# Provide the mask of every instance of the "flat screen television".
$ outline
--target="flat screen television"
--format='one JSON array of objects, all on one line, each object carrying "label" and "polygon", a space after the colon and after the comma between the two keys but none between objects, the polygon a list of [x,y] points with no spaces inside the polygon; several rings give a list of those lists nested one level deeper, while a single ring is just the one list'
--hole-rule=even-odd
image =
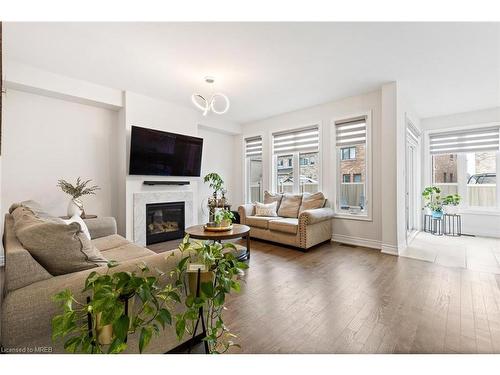
[{"label": "flat screen television", "polygon": [[200,176],[203,144],[203,139],[189,136],[132,126],[131,135],[129,174],[134,175],[177,176]]}]

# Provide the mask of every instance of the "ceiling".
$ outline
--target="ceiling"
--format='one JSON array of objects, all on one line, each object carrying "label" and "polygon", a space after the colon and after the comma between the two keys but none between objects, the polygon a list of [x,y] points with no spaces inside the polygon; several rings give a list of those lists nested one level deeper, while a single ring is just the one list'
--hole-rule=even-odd
[{"label": "ceiling", "polygon": [[52,72],[120,89],[133,91],[191,106],[190,96],[194,91],[201,92],[207,89],[202,77],[209,75],[216,76],[215,88],[231,97],[231,106],[226,118],[241,123],[246,123],[290,111],[374,90],[387,81],[398,81],[404,86],[417,114],[422,118],[500,106],[500,23],[4,23],[4,56]]}]

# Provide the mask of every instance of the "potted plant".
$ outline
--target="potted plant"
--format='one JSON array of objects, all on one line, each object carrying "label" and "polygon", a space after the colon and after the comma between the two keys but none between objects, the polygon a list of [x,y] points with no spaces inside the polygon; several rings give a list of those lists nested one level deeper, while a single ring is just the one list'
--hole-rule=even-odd
[{"label": "potted plant", "polygon": [[433,186],[430,186],[425,188],[422,194],[423,197],[426,202],[425,206],[426,210],[426,214],[431,214],[433,218],[441,218],[443,214],[443,203],[439,194],[440,194],[441,190],[437,187]]},{"label": "potted plant", "polygon": [[[191,243],[187,235],[179,247],[187,255],[179,263],[176,274],[180,275],[177,283],[184,286],[187,296],[185,301],[186,311],[175,316],[176,324],[176,331],[179,341],[186,333],[193,336],[199,317],[200,307],[203,307],[206,330],[206,335],[203,339],[207,344],[209,353],[224,353],[234,346],[240,347],[233,340],[236,336],[230,332],[229,328],[223,322],[223,312],[227,309],[225,305],[226,297],[233,291],[240,292],[240,284],[238,279],[248,267],[246,263],[238,261],[231,252],[237,248],[231,243],[212,243],[208,241]],[[200,292],[196,294],[196,273],[188,272],[189,265],[202,265],[205,271],[200,274]]]},{"label": "potted plant", "polygon": [[[150,271],[145,264],[139,264],[140,273],[132,272],[117,272],[112,274],[108,272],[101,274],[94,271],[86,279],[83,291],[90,291],[90,297],[85,301],[77,301],[70,290],[65,290],[57,294],[52,298],[62,307],[62,313],[52,318],[52,340],[65,339],[64,347],[68,352],[94,354],[123,352],[127,347],[127,336],[139,331],[139,350],[141,354],[151,340],[153,334],[158,335],[161,327],[172,324],[172,317],[171,310],[175,304],[181,302],[178,287],[168,282],[164,287],[160,287],[160,280],[163,274],[158,277],[145,274]],[[109,261],[108,270],[118,265],[115,261]],[[131,309],[134,299],[138,305],[138,309]]]},{"label": "potted plant", "polygon": [[61,190],[72,197],[69,202],[67,211],[67,215],[71,217],[75,215],[81,215],[83,219],[85,215],[83,204],[80,198],[85,195],[95,195],[97,190],[101,189],[96,185],[88,187],[86,186],[93,180],[82,181],[80,177],[78,177],[74,186],[72,184],[62,179],[58,180],[57,186],[61,188]]},{"label": "potted plant", "polygon": [[216,226],[225,228],[231,226],[232,222],[235,218],[233,213],[230,211],[226,209],[221,209],[215,213],[214,221],[216,225]]},{"label": "potted plant", "polygon": [[451,215],[453,215],[457,214],[459,205],[461,200],[461,196],[458,194],[452,194],[454,195],[449,195],[444,198],[443,203],[443,209],[444,213]]}]

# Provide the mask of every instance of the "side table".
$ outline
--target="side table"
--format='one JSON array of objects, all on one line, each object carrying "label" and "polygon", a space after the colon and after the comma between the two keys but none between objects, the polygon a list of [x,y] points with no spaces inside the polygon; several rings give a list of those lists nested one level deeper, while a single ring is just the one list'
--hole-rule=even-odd
[{"label": "side table", "polygon": [[460,236],[462,235],[461,230],[462,228],[461,215],[457,214],[444,214],[443,218],[444,224],[444,234],[448,236]]},{"label": "side table", "polygon": [[439,236],[443,235],[443,217],[439,218],[435,218],[431,215],[424,214],[424,226],[423,224],[424,232],[430,233],[434,235]]}]

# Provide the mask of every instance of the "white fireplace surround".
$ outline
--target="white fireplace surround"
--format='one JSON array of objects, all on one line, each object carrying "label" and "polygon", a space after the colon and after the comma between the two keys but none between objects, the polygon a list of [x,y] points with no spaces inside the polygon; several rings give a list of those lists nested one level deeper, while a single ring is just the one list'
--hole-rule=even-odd
[{"label": "white fireplace surround", "polygon": [[138,192],[133,194],[133,210],[134,242],[139,245],[146,246],[146,204],[181,202],[185,202],[185,226],[186,228],[194,224],[193,217],[193,191],[156,191],[154,192]]}]

